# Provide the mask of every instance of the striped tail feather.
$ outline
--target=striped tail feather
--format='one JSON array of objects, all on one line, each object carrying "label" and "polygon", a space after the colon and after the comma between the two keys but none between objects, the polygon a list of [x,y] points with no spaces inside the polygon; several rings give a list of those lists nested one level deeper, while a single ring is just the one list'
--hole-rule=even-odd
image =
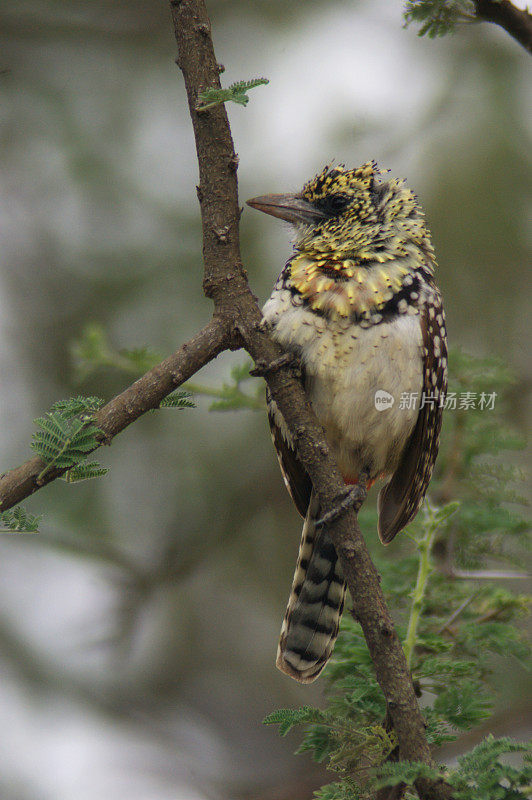
[{"label": "striped tail feather", "polygon": [[279,669],[301,683],[309,683],[316,679],[330,658],[338,632],[345,597],[346,585],[333,543],[325,530],[316,530],[314,522],[320,517],[318,500],[313,493],[304,523],[298,558],[290,596],[281,631],[276,664]]}]

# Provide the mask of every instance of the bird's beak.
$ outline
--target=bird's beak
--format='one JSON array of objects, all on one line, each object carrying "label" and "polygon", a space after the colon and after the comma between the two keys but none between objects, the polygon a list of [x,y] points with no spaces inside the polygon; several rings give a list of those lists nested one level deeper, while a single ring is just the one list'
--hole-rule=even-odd
[{"label": "bird's beak", "polygon": [[327,216],[314,206],[295,194],[271,194],[253,198],[247,201],[247,205],[268,214],[294,224],[312,224]]}]

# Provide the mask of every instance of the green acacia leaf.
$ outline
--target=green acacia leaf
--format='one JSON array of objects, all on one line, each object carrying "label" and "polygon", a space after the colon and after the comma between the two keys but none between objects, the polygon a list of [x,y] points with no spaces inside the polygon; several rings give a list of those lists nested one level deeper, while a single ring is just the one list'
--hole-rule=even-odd
[{"label": "green acacia leaf", "polygon": [[39,522],[42,518],[42,515],[35,516],[30,514],[21,506],[16,506],[15,508],[0,512],[0,531],[18,533],[38,533]]},{"label": "green acacia leaf", "polygon": [[265,78],[257,78],[246,81],[239,81],[232,84],[226,89],[221,89],[209,88],[199,93],[198,98],[198,103],[196,110],[200,112],[220,104],[231,101],[244,106],[248,104],[249,100],[246,93],[257,86],[269,84],[269,80]]},{"label": "green acacia leaf", "polygon": [[279,709],[270,713],[263,721],[263,724],[279,724],[279,735],[284,736],[295,726],[310,723],[319,723],[324,721],[325,715],[317,709],[307,706],[295,709]]},{"label": "green acacia leaf", "polygon": [[195,408],[196,404],[190,399],[193,395],[189,392],[184,390],[177,390],[172,393],[162,400],[159,407],[162,408],[175,408],[179,409],[190,408]]}]

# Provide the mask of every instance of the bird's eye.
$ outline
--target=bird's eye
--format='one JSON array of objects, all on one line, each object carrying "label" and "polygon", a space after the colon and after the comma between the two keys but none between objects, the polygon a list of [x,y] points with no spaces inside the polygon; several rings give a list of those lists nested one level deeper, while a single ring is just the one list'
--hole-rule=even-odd
[{"label": "bird's eye", "polygon": [[340,194],[332,195],[320,199],[316,204],[319,209],[329,215],[335,216],[342,212],[350,202],[350,198],[348,196]]},{"label": "bird's eye", "polygon": [[347,205],[349,201],[349,198],[343,195],[335,195],[330,198],[329,203],[330,207],[333,211],[338,212],[342,211]]}]

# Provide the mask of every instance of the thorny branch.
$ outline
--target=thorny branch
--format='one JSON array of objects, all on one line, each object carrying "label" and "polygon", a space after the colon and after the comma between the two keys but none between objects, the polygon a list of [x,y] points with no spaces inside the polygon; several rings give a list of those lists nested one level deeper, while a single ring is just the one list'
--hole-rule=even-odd
[{"label": "thorny branch", "polygon": [[[162,399],[173,391],[221,352],[232,347],[231,330],[226,320],[216,315],[203,329],[174,353],[152,369],[104,406],[95,416],[95,423],[102,431],[100,445],[109,444],[116,435],[146,412],[159,406]],[[66,469],[51,469],[38,481],[39,476],[46,464],[38,457],[34,457],[18,467],[0,475],[0,510],[4,511],[19,503],[39,489],[62,475]]]}]

